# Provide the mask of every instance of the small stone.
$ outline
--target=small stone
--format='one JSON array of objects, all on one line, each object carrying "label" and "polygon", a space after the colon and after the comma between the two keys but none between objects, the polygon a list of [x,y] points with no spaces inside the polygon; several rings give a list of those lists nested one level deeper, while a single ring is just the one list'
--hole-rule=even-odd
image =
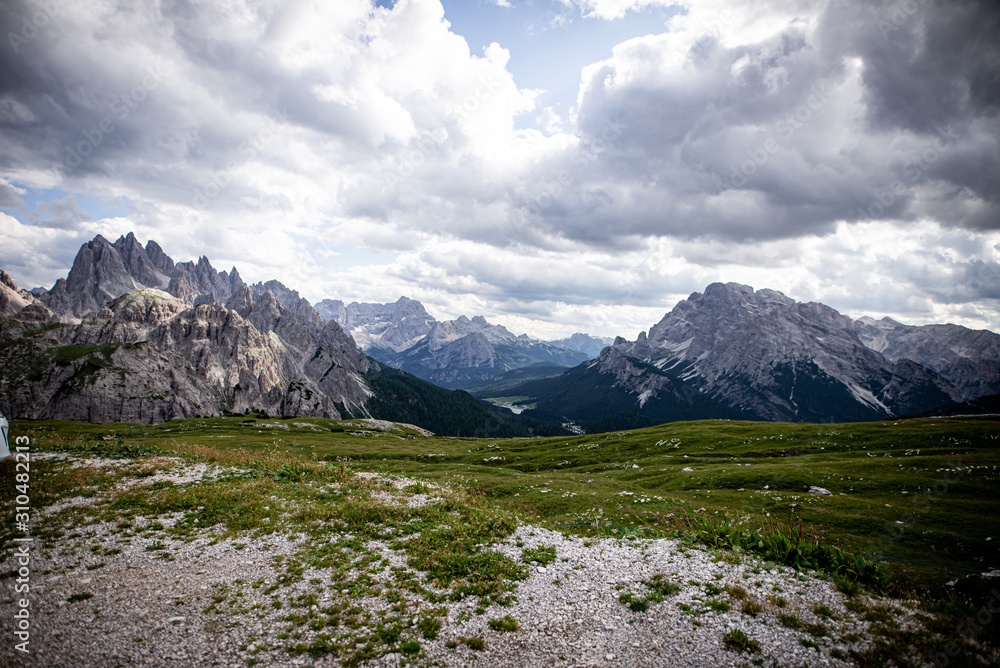
[{"label": "small stone", "polygon": [[176,616],[167,619],[167,623],[175,624],[184,622],[186,618],[182,616]]}]

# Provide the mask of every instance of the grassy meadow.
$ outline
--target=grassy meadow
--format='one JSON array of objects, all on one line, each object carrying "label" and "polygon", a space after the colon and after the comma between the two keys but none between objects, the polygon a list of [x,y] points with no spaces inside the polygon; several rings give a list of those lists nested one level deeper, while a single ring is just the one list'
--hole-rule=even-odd
[{"label": "grassy meadow", "polygon": [[[849,596],[866,586],[886,595],[921,598],[932,612],[945,614],[942,630],[979,609],[991,589],[974,574],[1000,567],[1000,419],[985,417],[912,419],[871,423],[824,425],[718,421],[675,423],[635,431],[550,438],[484,439],[430,436],[418,428],[361,420],[337,421],[312,418],[277,418],[253,414],[220,418],[179,420],[158,425],[73,423],[60,421],[14,422],[11,437],[29,436],[32,451],[61,451],[137,461],[135,475],[152,475],[157,454],[229,467],[230,473],[197,488],[161,483],[140,491],[114,493],[114,476],[98,469],[65,469],[42,459],[32,467],[31,502],[37,509],[73,494],[107,492],[111,499],[103,508],[71,512],[118,518],[127,534],[129,516],[183,515],[163,536],[183,537],[207,526],[222,526],[232,534],[273,531],[289,518],[318,536],[332,520],[354,535],[381,538],[419,533],[420,540],[407,542],[412,563],[455,596],[476,595],[486,602],[503,601],[513,582],[523,576],[517,563],[500,561],[481,547],[508,534],[519,520],[585,536],[676,537],[733,555],[746,550],[763,559],[828,572]],[[346,473],[364,471],[428,482],[428,492],[440,482],[456,492],[442,509],[391,510],[352,499],[347,486],[331,494],[323,481],[348,481]],[[860,665],[880,665],[907,652],[914,638],[888,633],[877,657],[855,657]],[[14,535],[13,508],[5,505],[0,555],[9,555]],[[0,466],[0,491],[7,499],[16,495],[11,461]],[[302,563],[336,562],[320,541],[312,552],[303,552]],[[377,638],[358,639],[357,661],[367,658]],[[289,582],[303,566],[289,563]],[[285,507],[261,501],[280,497],[288,502]],[[946,584],[957,579],[972,584],[957,589]],[[315,643],[294,651],[317,653]],[[810,487],[824,488],[829,494],[809,494]]]},{"label": "grassy meadow", "polygon": [[[799,523],[826,543],[853,551],[937,564],[940,568],[883,559],[888,568],[926,583],[954,579],[954,574],[1000,567],[1000,420],[993,418],[940,418],[830,425],[713,421],[674,423],[636,431],[537,439],[483,439],[425,436],[416,430],[379,431],[360,421],[240,416],[222,418],[178,420],[158,425],[98,425],[53,421],[14,424],[12,436],[29,435],[34,446],[49,449],[123,448],[140,453],[211,449],[246,453],[280,453],[297,459],[332,462],[348,457],[350,469],[397,474],[462,486],[543,526],[596,525],[563,527],[574,532],[609,531],[611,527],[663,534],[699,516],[759,525]],[[809,494],[810,486],[825,488],[830,495]]]}]

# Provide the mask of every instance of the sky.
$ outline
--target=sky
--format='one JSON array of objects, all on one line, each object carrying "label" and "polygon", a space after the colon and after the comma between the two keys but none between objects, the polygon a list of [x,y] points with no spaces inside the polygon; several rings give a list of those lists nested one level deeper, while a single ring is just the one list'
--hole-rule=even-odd
[{"label": "sky", "polygon": [[142,242],[153,238],[177,262],[207,256],[218,270],[236,266],[246,281],[277,279],[315,303],[324,298],[369,302],[416,298],[439,320],[480,314],[517,332],[551,340],[577,332],[634,338],[687,296],[718,280],[776,289],[799,301],[820,301],[852,316],[889,316],[912,325],[943,321],[1000,331],[1000,5],[993,0],[413,0],[189,1],[7,0],[0,9],[0,264],[22,287],[49,286],[68,272],[79,246],[99,233],[112,241],[132,230]]}]

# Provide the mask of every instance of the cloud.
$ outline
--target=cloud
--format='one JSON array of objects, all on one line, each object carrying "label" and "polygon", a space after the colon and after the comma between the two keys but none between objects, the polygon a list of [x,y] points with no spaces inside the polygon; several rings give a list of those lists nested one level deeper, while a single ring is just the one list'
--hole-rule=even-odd
[{"label": "cloud", "polygon": [[569,7],[577,7],[585,18],[598,18],[607,20],[623,18],[628,11],[640,12],[652,6],[668,7],[680,4],[673,0],[560,0],[563,4]]},{"label": "cloud", "polygon": [[[563,0],[561,30],[591,27],[656,6],[677,8],[667,25],[619,44],[600,62],[582,63],[576,108],[560,117],[539,103],[541,92],[520,87],[508,68],[511,45],[494,43],[477,53],[452,29],[438,0],[372,4],[368,0],[157,4],[131,0],[100,6],[63,2],[44,24],[24,33],[39,4],[16,0],[0,5],[0,34],[20,36],[1,45],[12,66],[0,69],[0,206],[21,207],[31,189],[58,188],[71,196],[39,205],[24,221],[3,223],[23,251],[48,258],[34,270],[10,253],[0,258],[32,276],[62,276],[85,233],[134,229],[182,260],[207,254],[218,267],[236,265],[250,281],[276,277],[311,296],[384,301],[404,291],[456,316],[467,308],[559,329],[558,318],[581,317],[603,334],[615,334],[606,306],[629,309],[628,327],[647,327],[646,316],[714,280],[741,280],[855,308],[913,316],[995,322],[995,258],[982,244],[999,242],[1000,152],[997,9],[989,2],[772,0],[756,3],[623,0]],[[128,218],[88,220],[73,196],[128,203]]]},{"label": "cloud", "polygon": [[25,189],[13,185],[3,178],[0,178],[0,207],[5,208],[10,208],[23,207],[24,203],[20,196],[25,194]]},{"label": "cloud", "polygon": [[[724,3],[692,3],[688,13],[673,20],[669,32],[632,39],[616,47],[611,58],[584,68],[577,119],[584,141],[599,141],[611,121],[621,122],[623,133],[607,144],[586,172],[563,167],[569,185],[562,189],[560,206],[542,212],[547,226],[581,238],[618,221],[615,232],[648,236],[715,236],[740,240],[828,233],[839,221],[882,219],[913,222],[929,215],[949,225],[991,230],[1000,223],[996,118],[985,92],[975,94],[985,101],[978,106],[951,94],[955,87],[979,91],[986,60],[963,47],[964,65],[954,68],[935,60],[947,35],[956,36],[976,12],[972,2],[961,8],[962,21],[935,23],[945,8],[910,17],[890,34],[888,40],[909,40],[911,48],[897,52],[882,43],[877,17],[863,3],[787,2],[760,3],[744,11]],[[882,92],[902,69],[924,97],[940,96],[949,102],[923,105],[916,93]],[[926,43],[916,38],[923,33],[933,37]],[[925,64],[929,77],[913,62]]]},{"label": "cloud", "polygon": [[93,216],[82,210],[75,198],[71,195],[61,199],[49,202],[40,202],[36,205],[36,209],[28,216],[32,224],[41,227],[54,228],[68,230],[76,228],[82,221],[93,221]]}]

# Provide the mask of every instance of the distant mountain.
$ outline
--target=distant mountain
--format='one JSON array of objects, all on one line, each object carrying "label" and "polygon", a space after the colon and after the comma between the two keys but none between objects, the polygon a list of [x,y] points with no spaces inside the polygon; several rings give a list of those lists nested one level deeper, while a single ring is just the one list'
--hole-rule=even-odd
[{"label": "distant mountain", "polygon": [[[625,411],[655,419],[668,415],[725,417],[724,411],[734,411],[753,419],[826,422],[880,419],[894,415],[919,413],[958,399],[961,391],[945,376],[908,358],[891,359],[864,343],[851,319],[819,303],[799,303],[772,289],[755,291],[748,286],[716,283],[682,301],[657,324],[632,342],[619,338],[595,360],[559,377],[512,388],[509,393],[538,397],[538,410],[557,415],[588,414],[594,419]],[[590,400],[587,412],[579,407],[586,389],[605,400]]]},{"label": "distant mountain", "polygon": [[401,296],[394,304],[360,303],[354,302],[346,306],[339,300],[324,300],[318,303],[316,309],[327,320],[335,320],[350,333],[357,343],[367,351],[382,350],[389,352],[401,352],[413,346],[431,331],[436,320],[428,314],[420,302]]},{"label": "distant mountain", "polygon": [[549,341],[550,344],[584,353],[591,358],[597,357],[604,348],[612,344],[615,339],[607,337],[593,337],[584,333],[575,333],[571,337],[559,340]]},{"label": "distant mountain", "polygon": [[372,352],[373,357],[389,365],[448,388],[457,389],[470,388],[499,377],[509,371],[543,363],[556,364],[569,368],[586,359],[584,354],[530,338],[525,335],[516,336],[501,325],[492,325],[481,316],[470,318],[462,316],[454,320],[434,323],[430,331],[413,346],[399,353]]},{"label": "distant mountain", "polygon": [[450,321],[436,321],[418,301],[402,297],[394,303],[352,303],[346,306],[340,300],[323,300],[316,306],[321,316],[338,321],[372,357],[386,364],[449,389],[465,389],[489,382],[510,370],[541,364],[554,364],[568,368],[588,359],[588,355],[580,351],[529,338],[525,335],[516,336],[501,325],[490,324],[481,315],[469,319],[466,315]]},{"label": "distant mountain", "polygon": [[44,293],[34,294],[19,289],[11,277],[0,271],[0,408],[8,417],[73,419],[95,422],[158,422],[176,418],[256,411],[285,416],[412,418],[425,421],[441,434],[512,436],[565,433],[560,426],[513,416],[461,392],[448,392],[412,376],[386,367],[366,355],[336,321],[325,320],[305,299],[275,280],[247,286],[236,271],[216,272],[206,257],[194,262],[173,263],[152,240],[143,248],[131,233],[112,244],[99,236],[81,247],[68,277]]},{"label": "distant mountain", "polygon": [[881,353],[891,361],[909,359],[938,373],[950,381],[958,391],[958,400],[965,402],[982,396],[1000,393],[1000,335],[986,330],[973,330],[953,324],[939,324],[920,326],[903,325],[889,318],[878,320],[863,316],[854,322],[854,328],[865,345]]}]

